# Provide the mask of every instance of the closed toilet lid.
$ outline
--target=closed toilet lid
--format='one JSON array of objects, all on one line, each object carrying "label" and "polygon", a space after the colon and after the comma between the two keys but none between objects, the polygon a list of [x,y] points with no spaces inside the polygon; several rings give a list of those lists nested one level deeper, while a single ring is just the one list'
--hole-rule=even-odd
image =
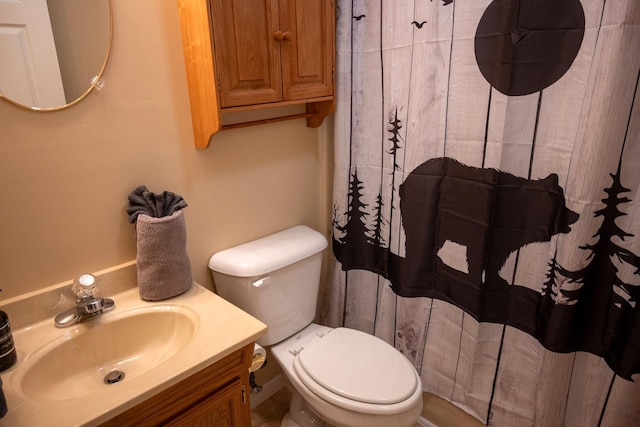
[{"label": "closed toilet lid", "polygon": [[[325,389],[340,396],[360,402],[378,404],[393,404],[406,400],[415,392],[417,384],[415,370],[406,358],[394,348],[385,342],[369,334],[346,328],[337,328],[301,351],[298,356],[299,364],[310,378]],[[301,377],[303,382],[309,380]]]}]

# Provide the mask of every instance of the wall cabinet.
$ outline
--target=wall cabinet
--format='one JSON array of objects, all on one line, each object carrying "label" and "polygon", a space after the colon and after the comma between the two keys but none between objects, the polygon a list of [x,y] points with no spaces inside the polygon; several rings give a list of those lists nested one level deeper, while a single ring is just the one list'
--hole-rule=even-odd
[{"label": "wall cabinet", "polygon": [[[306,113],[266,121],[305,117],[309,127],[317,127],[334,110],[335,6],[333,0],[178,0],[195,139],[197,148],[207,148],[211,135],[226,127],[221,125],[221,114],[252,109],[298,104],[306,104]],[[247,123],[259,124],[265,121]]]},{"label": "wall cabinet", "polygon": [[181,426],[251,427],[251,422],[249,396],[251,388],[249,382],[249,368],[253,351],[253,342],[197,373],[104,423],[100,427],[145,426]]}]

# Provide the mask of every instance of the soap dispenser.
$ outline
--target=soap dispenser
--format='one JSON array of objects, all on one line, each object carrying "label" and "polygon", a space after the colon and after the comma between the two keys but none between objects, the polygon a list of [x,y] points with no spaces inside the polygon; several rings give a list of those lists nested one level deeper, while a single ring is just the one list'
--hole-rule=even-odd
[{"label": "soap dispenser", "polygon": [[0,371],[4,371],[14,365],[17,359],[17,356],[11,330],[8,316],[4,311],[0,310]]}]

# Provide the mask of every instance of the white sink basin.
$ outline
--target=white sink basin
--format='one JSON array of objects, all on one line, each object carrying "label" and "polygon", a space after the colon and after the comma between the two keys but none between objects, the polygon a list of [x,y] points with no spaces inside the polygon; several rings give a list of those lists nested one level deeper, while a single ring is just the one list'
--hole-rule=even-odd
[{"label": "white sink basin", "polygon": [[106,375],[116,370],[124,374],[119,383],[130,380],[166,362],[185,348],[193,338],[198,328],[199,322],[197,314],[188,308],[175,305],[160,305],[151,307],[130,310],[108,317],[93,319],[34,351],[25,359],[22,374],[15,377],[22,391],[28,397],[41,400],[63,400],[81,397],[100,391],[107,387],[117,387],[115,383],[109,384],[104,381]]}]

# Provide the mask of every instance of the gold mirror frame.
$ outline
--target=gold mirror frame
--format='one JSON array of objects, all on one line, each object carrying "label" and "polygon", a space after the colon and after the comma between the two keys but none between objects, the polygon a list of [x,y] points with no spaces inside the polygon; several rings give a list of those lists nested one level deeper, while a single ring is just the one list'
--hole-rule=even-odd
[{"label": "gold mirror frame", "polygon": [[104,61],[98,73],[90,84],[89,88],[85,91],[76,99],[66,104],[54,107],[39,107],[26,105],[4,96],[0,90],[0,100],[1,100],[25,110],[39,112],[45,112],[58,111],[69,108],[77,104],[89,95],[93,90],[95,88],[103,83],[101,79],[107,64],[110,54],[112,42],[113,30],[113,19],[112,2],[111,0],[107,0],[109,7],[109,28],[108,41]]}]

